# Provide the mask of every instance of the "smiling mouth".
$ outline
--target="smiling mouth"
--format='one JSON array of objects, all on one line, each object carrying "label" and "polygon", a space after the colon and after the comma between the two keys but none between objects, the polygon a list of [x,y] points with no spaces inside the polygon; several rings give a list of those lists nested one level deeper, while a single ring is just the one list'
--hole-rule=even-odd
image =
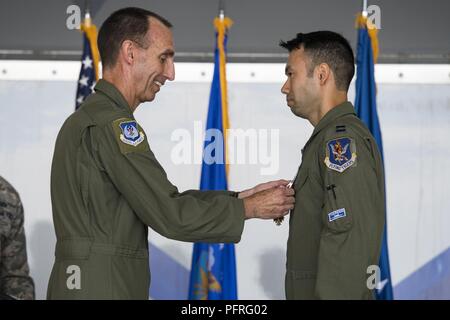
[{"label": "smiling mouth", "polygon": [[164,85],[160,82],[156,80],[154,82],[158,87],[162,87],[160,86]]}]

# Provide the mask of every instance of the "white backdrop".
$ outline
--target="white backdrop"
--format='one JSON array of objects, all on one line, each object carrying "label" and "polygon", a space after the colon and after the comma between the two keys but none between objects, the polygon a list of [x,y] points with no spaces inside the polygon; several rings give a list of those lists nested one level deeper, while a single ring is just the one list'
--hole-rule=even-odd
[{"label": "white backdrop", "polygon": [[[378,105],[384,144],[387,186],[388,231],[392,276],[394,285],[405,279],[419,268],[449,248],[450,206],[447,184],[450,179],[450,169],[447,163],[450,158],[450,84],[386,83],[378,82]],[[0,79],[0,174],[12,183],[19,192],[25,208],[26,229],[29,261],[36,284],[37,298],[45,298],[46,287],[52,263],[55,239],[52,222],[49,184],[50,168],[55,138],[65,118],[73,111],[76,85],[74,79],[44,80],[5,80]],[[278,170],[272,175],[261,175],[261,169],[268,166],[261,164],[239,164],[230,166],[229,189],[242,190],[260,182],[281,178],[292,179],[300,162],[300,150],[313,130],[310,124],[290,113],[280,92],[282,74],[259,82],[258,72],[253,80],[236,80],[229,83],[229,107],[231,128],[266,130],[278,130],[279,136],[272,146],[273,166],[278,162]],[[156,101],[140,106],[135,116],[146,131],[151,147],[168,174],[169,179],[182,190],[199,187],[200,164],[174,164],[170,155],[177,142],[170,139],[175,129],[186,129],[194,136],[195,121],[205,124],[210,85],[208,80],[189,82],[190,75],[180,74],[181,81],[166,84],[158,95]],[[247,221],[241,242],[236,246],[239,299],[283,299],[285,254],[288,226],[288,220],[280,227],[276,227],[272,221]],[[185,268],[190,269],[192,244],[169,240],[151,231],[149,240]],[[446,265],[440,272],[448,272],[450,266]],[[355,96],[351,87],[350,100]],[[207,77],[211,70],[207,65]],[[77,74],[69,76],[76,79]]]}]

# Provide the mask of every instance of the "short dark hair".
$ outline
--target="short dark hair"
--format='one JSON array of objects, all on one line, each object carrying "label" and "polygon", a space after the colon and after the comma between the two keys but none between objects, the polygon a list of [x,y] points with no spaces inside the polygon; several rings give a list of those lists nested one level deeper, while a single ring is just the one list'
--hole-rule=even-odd
[{"label": "short dark hair", "polygon": [[315,67],[321,63],[325,63],[329,65],[335,77],[336,86],[338,90],[343,90],[348,91],[349,86],[355,71],[353,51],[348,41],[340,34],[330,31],[319,31],[308,33],[298,33],[295,38],[286,42],[280,40],[280,46],[286,49],[290,52],[296,49],[303,48],[306,54],[312,61],[309,65],[308,76],[311,77]]},{"label": "short dark hair", "polygon": [[149,45],[144,40],[149,28],[149,23],[148,18],[151,17],[157,19],[164,25],[170,29],[173,25],[167,20],[161,16],[153,12],[141,8],[131,7],[127,7],[114,12],[104,21],[99,31],[97,43],[103,67],[111,67],[115,65],[120,47],[125,40],[131,40],[137,43],[141,46],[145,48]]}]

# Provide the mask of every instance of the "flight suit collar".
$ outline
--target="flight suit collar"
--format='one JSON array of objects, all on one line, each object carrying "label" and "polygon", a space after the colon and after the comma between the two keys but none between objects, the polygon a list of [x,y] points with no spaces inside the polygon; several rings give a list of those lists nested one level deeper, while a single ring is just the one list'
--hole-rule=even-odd
[{"label": "flight suit collar", "polygon": [[127,102],[121,93],[114,85],[107,81],[103,79],[100,79],[95,86],[94,89],[96,92],[100,92],[105,95],[110,99],[120,108],[126,111],[132,116],[132,113],[130,108]]},{"label": "flight suit collar", "polygon": [[333,108],[328,112],[325,115],[319,122],[315,128],[313,132],[313,136],[319,132],[323,129],[325,128],[332,122],[336,119],[342,116],[349,114],[355,114],[354,108],[351,102],[347,101]]},{"label": "flight suit collar", "polygon": [[333,108],[327,113],[325,115],[319,122],[315,128],[310,138],[303,149],[302,148],[302,153],[310,143],[313,139],[321,130],[325,128],[336,119],[345,115],[350,114],[355,114],[355,111],[353,106],[351,102],[347,101]]}]

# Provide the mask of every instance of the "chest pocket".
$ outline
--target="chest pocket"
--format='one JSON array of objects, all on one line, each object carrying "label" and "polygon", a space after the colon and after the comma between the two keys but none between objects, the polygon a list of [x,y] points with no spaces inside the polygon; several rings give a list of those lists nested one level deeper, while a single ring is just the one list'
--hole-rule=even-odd
[{"label": "chest pocket", "polygon": [[295,178],[293,186],[296,192],[299,192],[306,183],[307,179],[308,181],[309,172],[309,168],[303,168],[302,165],[299,169],[298,175]]}]

